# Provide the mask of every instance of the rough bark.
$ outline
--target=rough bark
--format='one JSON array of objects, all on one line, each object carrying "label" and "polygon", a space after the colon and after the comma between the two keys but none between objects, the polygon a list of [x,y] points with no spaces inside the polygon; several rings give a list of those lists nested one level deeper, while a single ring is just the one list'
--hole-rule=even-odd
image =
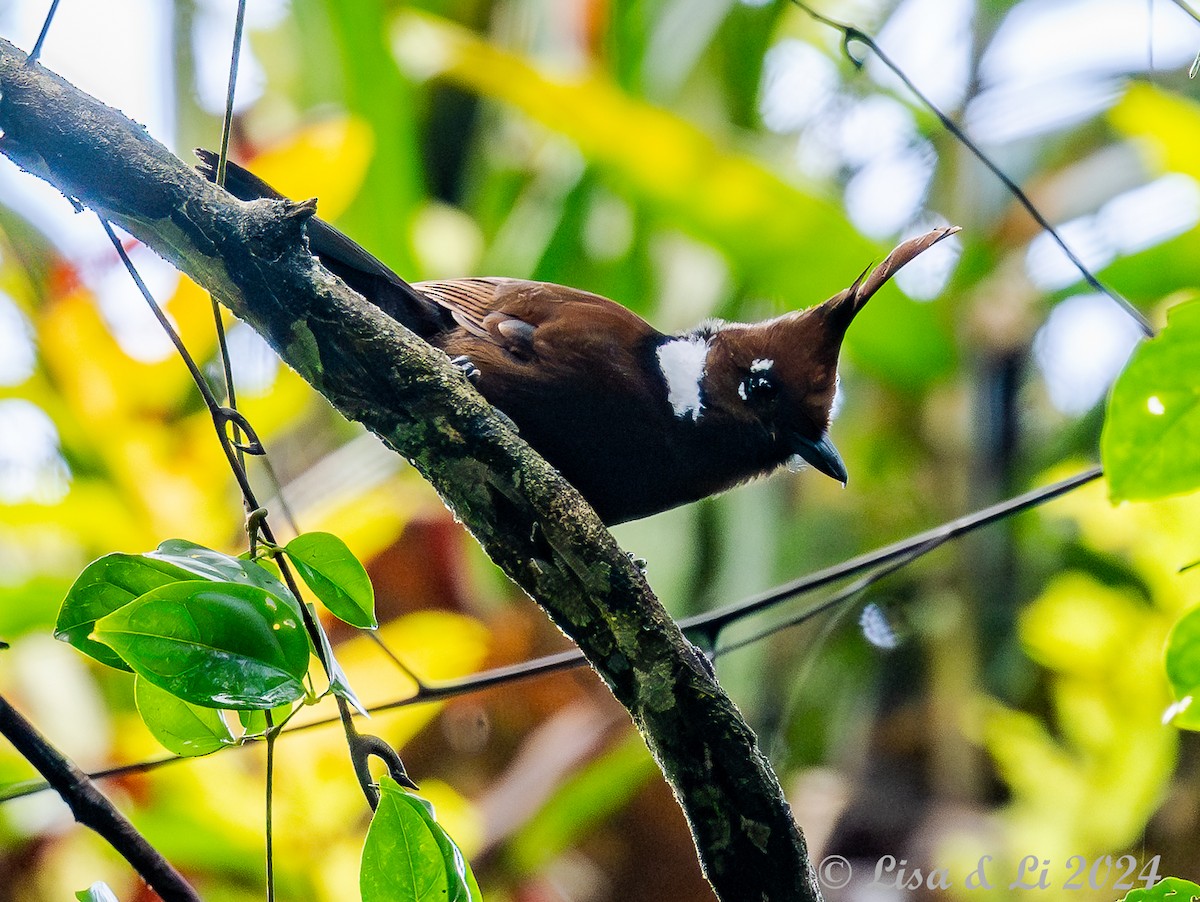
[{"label": "rough bark", "polygon": [[820,898],[804,841],[772,770],[739,712],[654,597],[642,574],[575,490],[508,428],[446,358],[338,281],[307,252],[303,226],[316,205],[269,201],[241,203],[201,178],[134,123],[37,65],[27,66],[22,52],[0,40],[0,151],[155,249],[264,335],[283,358],[350,419],[360,421],[416,466],[501,568],[528,593],[575,642],[634,719],[686,812],[706,875],[724,900],[808,900]]}]

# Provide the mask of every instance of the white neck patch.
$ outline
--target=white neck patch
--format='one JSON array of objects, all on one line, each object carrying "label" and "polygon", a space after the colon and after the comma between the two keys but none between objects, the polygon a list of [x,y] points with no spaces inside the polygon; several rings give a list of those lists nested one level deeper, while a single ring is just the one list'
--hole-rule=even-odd
[{"label": "white neck patch", "polygon": [[659,346],[657,353],[658,362],[667,390],[667,399],[677,417],[697,419],[702,415],[701,383],[704,376],[709,346],[707,339],[696,336],[671,339]]}]

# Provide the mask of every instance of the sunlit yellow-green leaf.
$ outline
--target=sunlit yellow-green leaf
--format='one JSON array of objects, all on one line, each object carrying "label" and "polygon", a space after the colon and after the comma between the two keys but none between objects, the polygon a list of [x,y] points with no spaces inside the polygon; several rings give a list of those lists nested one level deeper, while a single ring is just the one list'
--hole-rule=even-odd
[{"label": "sunlit yellow-green leaf", "polygon": [[236,743],[219,710],[190,704],[139,676],[134,683],[136,704],[146,726],[168,751],[183,756],[196,756],[205,755]]},{"label": "sunlit yellow-green leaf", "polygon": [[1109,112],[1109,118],[1113,125],[1125,134],[1139,139],[1145,147],[1150,149],[1157,164],[1168,171],[1182,172],[1200,179],[1200,160],[1194,151],[1200,144],[1200,105],[1194,100],[1145,82],[1137,82],[1130,86],[1123,97]]},{"label": "sunlit yellow-green leaf", "polygon": [[1110,589],[1081,574],[1067,574],[1054,580],[1037,600],[1024,611],[1020,620],[1020,633],[1023,644],[1035,660],[1057,671],[1086,677],[1104,675],[1138,628],[1140,611],[1128,593]]},{"label": "sunlit yellow-green leaf", "polygon": [[1194,300],[1170,309],[1167,326],[1158,336],[1139,345],[1113,387],[1101,442],[1101,452],[1113,500],[1147,500],[1200,489],[1200,405],[1200,381],[1197,377],[1197,363],[1200,359],[1200,301]]}]

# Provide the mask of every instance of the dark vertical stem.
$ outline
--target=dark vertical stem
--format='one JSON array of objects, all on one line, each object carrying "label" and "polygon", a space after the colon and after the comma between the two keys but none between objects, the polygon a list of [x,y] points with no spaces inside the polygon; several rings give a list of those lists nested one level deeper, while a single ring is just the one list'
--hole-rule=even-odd
[{"label": "dark vertical stem", "polygon": [[267,726],[266,739],[266,776],[265,799],[265,842],[266,860],[265,867],[267,895],[267,902],[274,902],[275,896],[273,850],[273,793],[276,741],[279,731],[276,727],[270,709],[264,712]]}]

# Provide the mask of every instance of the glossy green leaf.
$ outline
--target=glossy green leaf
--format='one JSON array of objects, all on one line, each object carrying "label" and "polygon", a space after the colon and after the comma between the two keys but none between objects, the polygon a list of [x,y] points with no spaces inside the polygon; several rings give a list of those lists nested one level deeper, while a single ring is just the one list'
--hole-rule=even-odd
[{"label": "glossy green leaf", "polygon": [[1112,500],[1147,500],[1200,489],[1200,409],[1200,381],[1197,377],[1200,360],[1200,301],[1192,301],[1173,308],[1168,314],[1168,324],[1158,336],[1138,346],[1113,388],[1101,442],[1102,456]]},{"label": "glossy green leaf", "polygon": [[256,586],[233,583],[212,583],[198,580],[171,584],[151,591],[97,622],[93,636],[113,648],[138,674],[176,696],[200,706],[222,708],[270,708],[293,701],[305,694],[302,679],[308,667],[309,641],[299,617],[276,597]]},{"label": "glossy green leaf", "polygon": [[380,780],[380,800],[369,827],[362,854],[360,873],[360,890],[363,902],[430,902],[448,899],[450,883],[440,846],[426,822],[408,801],[398,785],[386,777]]},{"label": "glossy green leaf", "polygon": [[176,582],[193,580],[197,577],[212,581],[237,583],[256,586],[273,595],[300,616],[299,603],[279,579],[257,563],[230,556],[182,539],[172,539],[162,542],[155,551],[142,554],[118,553],[107,555],[91,563],[73,583],[60,609],[54,634],[102,663],[124,670],[130,669],[112,649],[89,638],[97,621],[153,589]]},{"label": "glossy green leaf", "polygon": [[168,561],[135,554],[115,553],[102,557],[88,565],[71,586],[61,606],[55,628],[55,637],[68,642],[79,650],[104,664],[124,670],[131,669],[112,649],[89,638],[97,620],[119,609],[147,592],[162,586],[193,578],[186,570]]},{"label": "glossy green leaf", "polygon": [[424,817],[440,849],[448,877],[449,890],[448,897],[449,902],[482,902],[482,896],[472,870],[458,846],[444,829],[436,821],[432,807],[424,800],[406,792],[418,814]]},{"label": "glossy green leaf", "polygon": [[181,756],[199,756],[208,754],[237,743],[218,710],[189,703],[175,696],[138,675],[135,680],[135,701],[141,717],[152,734],[168,751]]},{"label": "glossy green leaf", "polygon": [[378,625],[374,611],[374,592],[366,570],[341,539],[329,533],[311,532],[299,535],[285,546],[284,551],[295,565],[303,580],[321,601],[333,614],[351,625],[366,629],[375,629]]},{"label": "glossy green leaf", "polygon": [[147,553],[145,557],[170,563],[198,577],[215,582],[229,582],[255,586],[269,593],[294,609],[296,615],[300,617],[300,603],[276,575],[254,561],[228,555],[182,539],[172,539],[162,542],[154,552]]},{"label": "glossy green leaf", "polygon": [[385,776],[380,779],[380,800],[369,829],[363,851],[360,873],[360,889],[363,902],[479,902],[482,898],[472,872],[457,847],[436,821],[428,802],[404,790],[394,780]]},{"label": "glossy green leaf", "polygon": [[97,881],[86,890],[76,892],[74,897],[81,902],[119,902],[118,898],[108,885],[101,881]]},{"label": "glossy green leaf", "polygon": [[1200,885],[1185,879],[1173,877],[1167,877],[1148,888],[1140,888],[1131,890],[1120,902],[1155,902],[1161,900],[1172,902],[1190,902],[1200,896]]}]

